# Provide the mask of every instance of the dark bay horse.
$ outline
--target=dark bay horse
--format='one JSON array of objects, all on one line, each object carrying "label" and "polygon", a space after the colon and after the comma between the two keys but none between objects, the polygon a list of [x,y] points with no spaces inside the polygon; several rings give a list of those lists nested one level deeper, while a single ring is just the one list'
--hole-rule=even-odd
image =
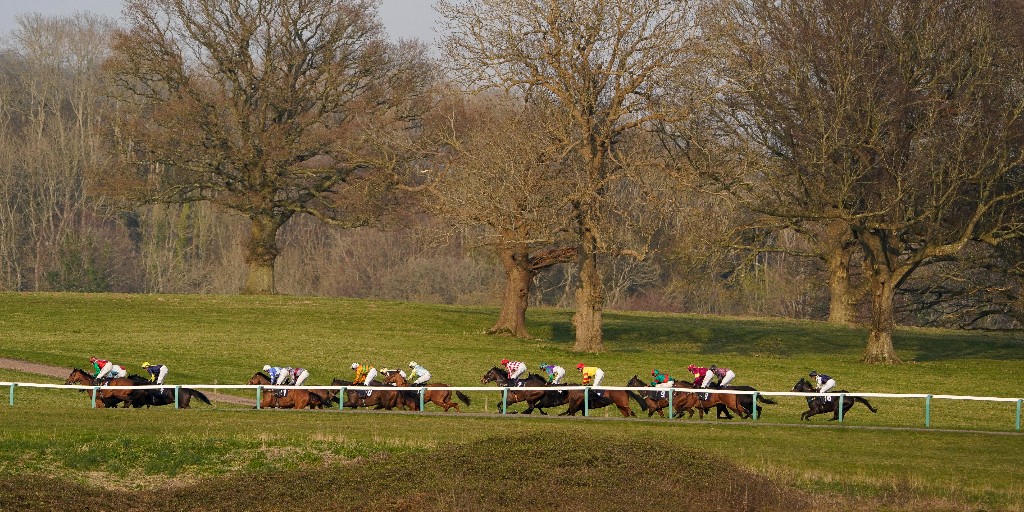
[{"label": "dark bay horse", "polygon": [[[168,386],[162,389],[147,389],[143,390],[146,394],[146,407],[155,406],[173,405],[175,401],[175,386]],[[191,399],[195,398],[200,401],[209,405],[213,405],[203,392],[194,389],[182,387],[178,389],[178,407],[182,409],[186,409],[190,408]],[[127,377],[136,385],[151,385],[154,384],[144,377],[132,374]]]},{"label": "dark bay horse", "polygon": [[[317,396],[319,401],[317,404],[311,404],[310,408],[329,408],[331,403],[340,403],[337,389],[310,389],[309,392]],[[333,387],[347,387],[352,385],[352,383],[338,378],[333,378],[331,385]]]},{"label": "dark bay horse", "polygon": [[739,399],[740,395],[728,393],[707,393],[697,388],[691,388],[691,391],[682,392],[673,396],[675,413],[680,416],[687,411],[691,418],[695,409],[698,413],[701,420],[707,411],[714,407],[721,405],[734,412],[742,418],[750,417],[750,412],[741,403]]},{"label": "dark bay horse", "polygon": [[[134,382],[128,378],[113,378],[105,381],[100,390],[96,393],[95,406],[99,408],[112,408],[123,403],[123,407],[141,407],[147,404],[147,394],[145,390],[134,389]],[[94,376],[82,369],[74,367],[64,385],[76,385],[91,386],[95,385]]]},{"label": "dark bay horse", "polygon": [[[647,403],[635,391],[611,390],[602,390],[600,396],[593,390],[588,389],[584,391],[576,390],[570,390],[568,398],[568,410],[560,415],[574,416],[576,412],[582,411],[585,406],[589,410],[601,408],[611,405],[615,405],[624,417],[636,417],[636,413],[630,409],[629,402],[630,398],[634,399],[639,405],[643,411],[647,410]],[[585,405],[585,396],[587,400]]]},{"label": "dark bay horse", "polygon": [[[439,383],[435,383],[424,386],[423,396],[424,404],[431,403],[443,408],[446,413],[450,408],[455,408],[456,412],[461,412],[458,403],[451,401],[451,397],[452,393],[447,384]],[[410,386],[405,379],[398,371],[389,373],[385,379],[384,383],[402,387]],[[413,406],[413,410],[419,410],[419,393],[415,391],[406,391],[402,393],[404,402],[408,404],[411,400]],[[471,402],[469,397],[460,391],[456,391],[456,397],[466,405],[469,406]]]},{"label": "dark bay horse", "polygon": [[[547,415],[543,409],[567,404],[569,392],[557,389],[545,390],[523,390],[517,389],[518,383],[509,378],[506,370],[499,367],[494,367],[485,373],[481,380],[483,384],[494,382],[499,386],[509,388],[506,405],[522,402],[526,402],[528,406],[522,413],[530,415],[535,408],[543,415]],[[520,380],[525,387],[549,387],[546,378],[530,372],[526,378]],[[506,411],[514,415],[514,411]]]},{"label": "dark bay horse", "polygon": [[[388,390],[374,390],[358,389],[364,386],[362,383],[358,384],[353,383],[353,386],[346,389],[344,407],[352,408],[365,407],[374,407],[375,410],[385,409],[390,410],[403,405],[402,398],[398,391]],[[380,386],[384,386],[384,383],[375,380],[370,384],[375,387]],[[370,391],[369,397],[365,394]]]},{"label": "dark bay horse", "polygon": [[[302,409],[308,407],[312,408],[321,403],[320,396],[307,390],[301,389],[290,389],[283,396],[279,395],[276,390],[266,390],[262,393],[262,397],[260,403],[260,408],[287,408]],[[271,385],[270,377],[262,372],[256,372],[248,382],[247,385],[260,385],[267,386]]]},{"label": "dark bay horse", "polygon": [[[666,393],[673,390],[666,388],[659,388],[651,386],[640,380],[638,376],[634,375],[626,385],[630,387],[649,387],[652,389],[636,392],[644,401],[649,417],[652,417],[654,413],[658,413],[663,419],[665,416],[664,410],[669,406],[669,401]],[[673,391],[673,401],[684,398],[682,394]]]},{"label": "dark bay horse", "polygon": [[[829,400],[822,396],[815,397],[806,397],[808,409],[800,415],[802,420],[809,420],[811,416],[832,412],[834,416],[828,420],[833,421],[838,420],[840,411],[837,407],[838,397],[833,397]],[[877,409],[872,406],[866,399],[858,396],[844,396],[842,403],[842,411],[845,417],[846,412],[853,407],[855,403],[859,402],[864,404],[872,413],[877,413]],[[814,386],[802,377],[794,386],[793,391],[797,392],[812,393],[816,392]],[[848,393],[848,390],[830,390],[829,393]]]}]

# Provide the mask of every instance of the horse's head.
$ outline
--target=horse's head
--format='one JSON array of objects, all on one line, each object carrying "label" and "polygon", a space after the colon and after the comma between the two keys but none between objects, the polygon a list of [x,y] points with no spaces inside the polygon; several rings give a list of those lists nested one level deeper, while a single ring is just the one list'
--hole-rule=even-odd
[{"label": "horse's head", "polygon": [[500,368],[494,367],[486,372],[482,378],[481,383],[484,384],[497,381],[501,379],[507,379],[507,373]]},{"label": "horse's head", "polygon": [[264,385],[270,383],[270,378],[266,375],[261,372],[256,372],[248,382],[247,385]]},{"label": "horse's head", "polygon": [[340,379],[335,377],[332,381],[331,385],[334,386],[347,386],[351,384],[351,382]]},{"label": "horse's head", "polygon": [[75,384],[82,385],[88,385],[92,384],[93,376],[84,370],[78,368],[74,368],[65,383],[65,385],[71,385]]},{"label": "horse's head", "polygon": [[792,390],[794,392],[807,392],[813,390],[813,386],[807,381],[804,378],[800,378],[794,386]]},{"label": "horse's head", "polygon": [[386,376],[384,380],[384,384],[393,384],[397,386],[402,387],[406,385],[406,381],[398,370],[393,370],[385,373]]},{"label": "horse's head", "polygon": [[632,387],[646,387],[646,384],[637,377],[639,376],[635,374],[632,378],[628,381],[627,386]]}]

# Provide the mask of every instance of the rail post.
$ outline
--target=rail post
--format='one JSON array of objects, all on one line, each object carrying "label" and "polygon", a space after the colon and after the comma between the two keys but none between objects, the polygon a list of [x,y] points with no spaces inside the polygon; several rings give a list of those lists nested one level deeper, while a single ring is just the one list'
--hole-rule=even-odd
[{"label": "rail post", "polygon": [[[14,406],[14,396],[16,384],[12,382],[10,385],[9,392],[9,404],[10,406]],[[1019,403],[1018,405],[1018,410],[1019,408]]]},{"label": "rail post", "polygon": [[92,408],[96,408],[96,399],[99,388],[98,386],[93,386],[92,391]]},{"label": "rail post", "polygon": [[344,402],[346,394],[345,391],[345,387],[343,386],[339,388],[338,396],[339,400],[339,411],[343,410],[344,408]]},{"label": "rail post", "polygon": [[506,386],[505,388],[503,388],[502,396],[502,400],[501,413],[504,415],[507,411],[507,407],[508,389]]},{"label": "rail post", "polygon": [[930,429],[930,417],[931,407],[930,407],[932,395],[928,394],[925,398],[925,427]]},{"label": "rail post", "polygon": [[425,406],[424,402],[425,396],[425,386],[419,388],[419,411],[424,411]]},{"label": "rail post", "polygon": [[[181,386],[180,385],[176,385],[174,389],[174,405],[176,410],[180,408],[180,401],[179,403],[180,395],[180,390]],[[161,395],[163,391],[163,389],[162,388],[161,391]]]},{"label": "rail post", "polygon": [[670,420],[674,419],[674,410],[673,403],[674,389],[670,388],[668,392],[668,398],[669,418]]},{"label": "rail post", "polygon": [[839,394],[839,400],[837,405],[839,413],[838,416],[838,420],[841,424],[843,422],[844,414],[844,406],[845,394]]},{"label": "rail post", "polygon": [[752,409],[751,413],[752,415],[752,419],[756,421],[758,419],[757,406],[757,402],[758,392],[755,390],[751,396],[752,400]]},{"label": "rail post", "polygon": [[1021,431],[1021,422],[1022,406],[1022,402],[1024,402],[1024,399],[1018,399],[1016,403],[1016,429],[1018,432]]},{"label": "rail post", "polygon": [[589,416],[589,393],[591,388],[588,387],[588,388],[584,390],[584,409],[583,413],[584,417]]},{"label": "rail post", "polygon": [[261,409],[261,405],[262,397],[263,386],[262,385],[258,386],[257,385],[256,396],[256,409],[259,410]]}]

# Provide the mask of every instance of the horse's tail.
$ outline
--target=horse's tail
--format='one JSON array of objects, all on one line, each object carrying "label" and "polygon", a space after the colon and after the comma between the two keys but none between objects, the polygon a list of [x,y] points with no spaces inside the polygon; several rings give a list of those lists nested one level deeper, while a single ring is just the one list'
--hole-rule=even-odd
[{"label": "horse's tail", "polygon": [[856,402],[860,402],[864,404],[872,413],[877,413],[877,409],[872,406],[865,398],[857,396],[856,396],[854,397],[853,397]]},{"label": "horse's tail", "polygon": [[777,402],[769,398],[768,398],[761,394],[757,394],[757,400],[762,403],[775,405]]},{"label": "horse's tail", "polygon": [[636,392],[631,390],[627,390],[626,393],[638,403],[642,411],[648,411],[648,406],[645,400],[641,397]]},{"label": "horse's tail", "polygon": [[460,401],[462,401],[465,405],[470,406],[471,404],[471,400],[469,396],[464,393],[460,390],[456,390],[456,395]]},{"label": "horse's tail", "polygon": [[191,388],[186,388],[189,393],[194,397],[199,399],[200,401],[209,405],[213,405],[211,402],[206,395],[199,391]]}]

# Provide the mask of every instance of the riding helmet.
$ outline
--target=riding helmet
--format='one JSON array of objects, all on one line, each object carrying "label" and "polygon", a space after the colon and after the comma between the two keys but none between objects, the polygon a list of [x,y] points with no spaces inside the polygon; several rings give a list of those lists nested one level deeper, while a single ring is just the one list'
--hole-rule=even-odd
[{"label": "riding helmet", "polygon": [[581,371],[582,371],[585,366],[583,363],[579,363],[577,366],[577,369]]},{"label": "riding helmet", "polygon": [[414,361],[412,361],[409,363],[409,367],[411,368],[415,368],[414,367],[418,366],[418,363]]},{"label": "riding helmet", "polygon": [[717,369],[717,366],[713,364],[711,366],[710,364],[709,370],[713,371]]},{"label": "riding helmet", "polygon": [[505,358],[506,359],[502,359],[501,362],[502,365],[507,365],[510,361],[509,359]]},{"label": "riding helmet", "polygon": [[690,364],[687,368],[691,372],[697,369],[696,365],[692,364]]},{"label": "riding helmet", "polygon": [[271,366],[268,364],[263,367],[263,371],[269,371],[271,370]]},{"label": "riding helmet", "polygon": [[143,362],[141,365],[142,368],[148,368],[151,366],[153,366],[148,362]]},{"label": "riding helmet", "polygon": [[547,365],[547,363],[542,362],[541,364],[540,362],[539,368],[543,370]]},{"label": "riding helmet", "polygon": [[89,360],[91,362],[96,362],[98,360],[95,356],[91,356]]},{"label": "riding helmet", "polygon": [[653,369],[651,373],[652,376],[656,375],[660,372],[656,369]]},{"label": "riding helmet", "polygon": [[811,371],[809,374],[810,377],[816,377],[818,375],[816,371]]}]

